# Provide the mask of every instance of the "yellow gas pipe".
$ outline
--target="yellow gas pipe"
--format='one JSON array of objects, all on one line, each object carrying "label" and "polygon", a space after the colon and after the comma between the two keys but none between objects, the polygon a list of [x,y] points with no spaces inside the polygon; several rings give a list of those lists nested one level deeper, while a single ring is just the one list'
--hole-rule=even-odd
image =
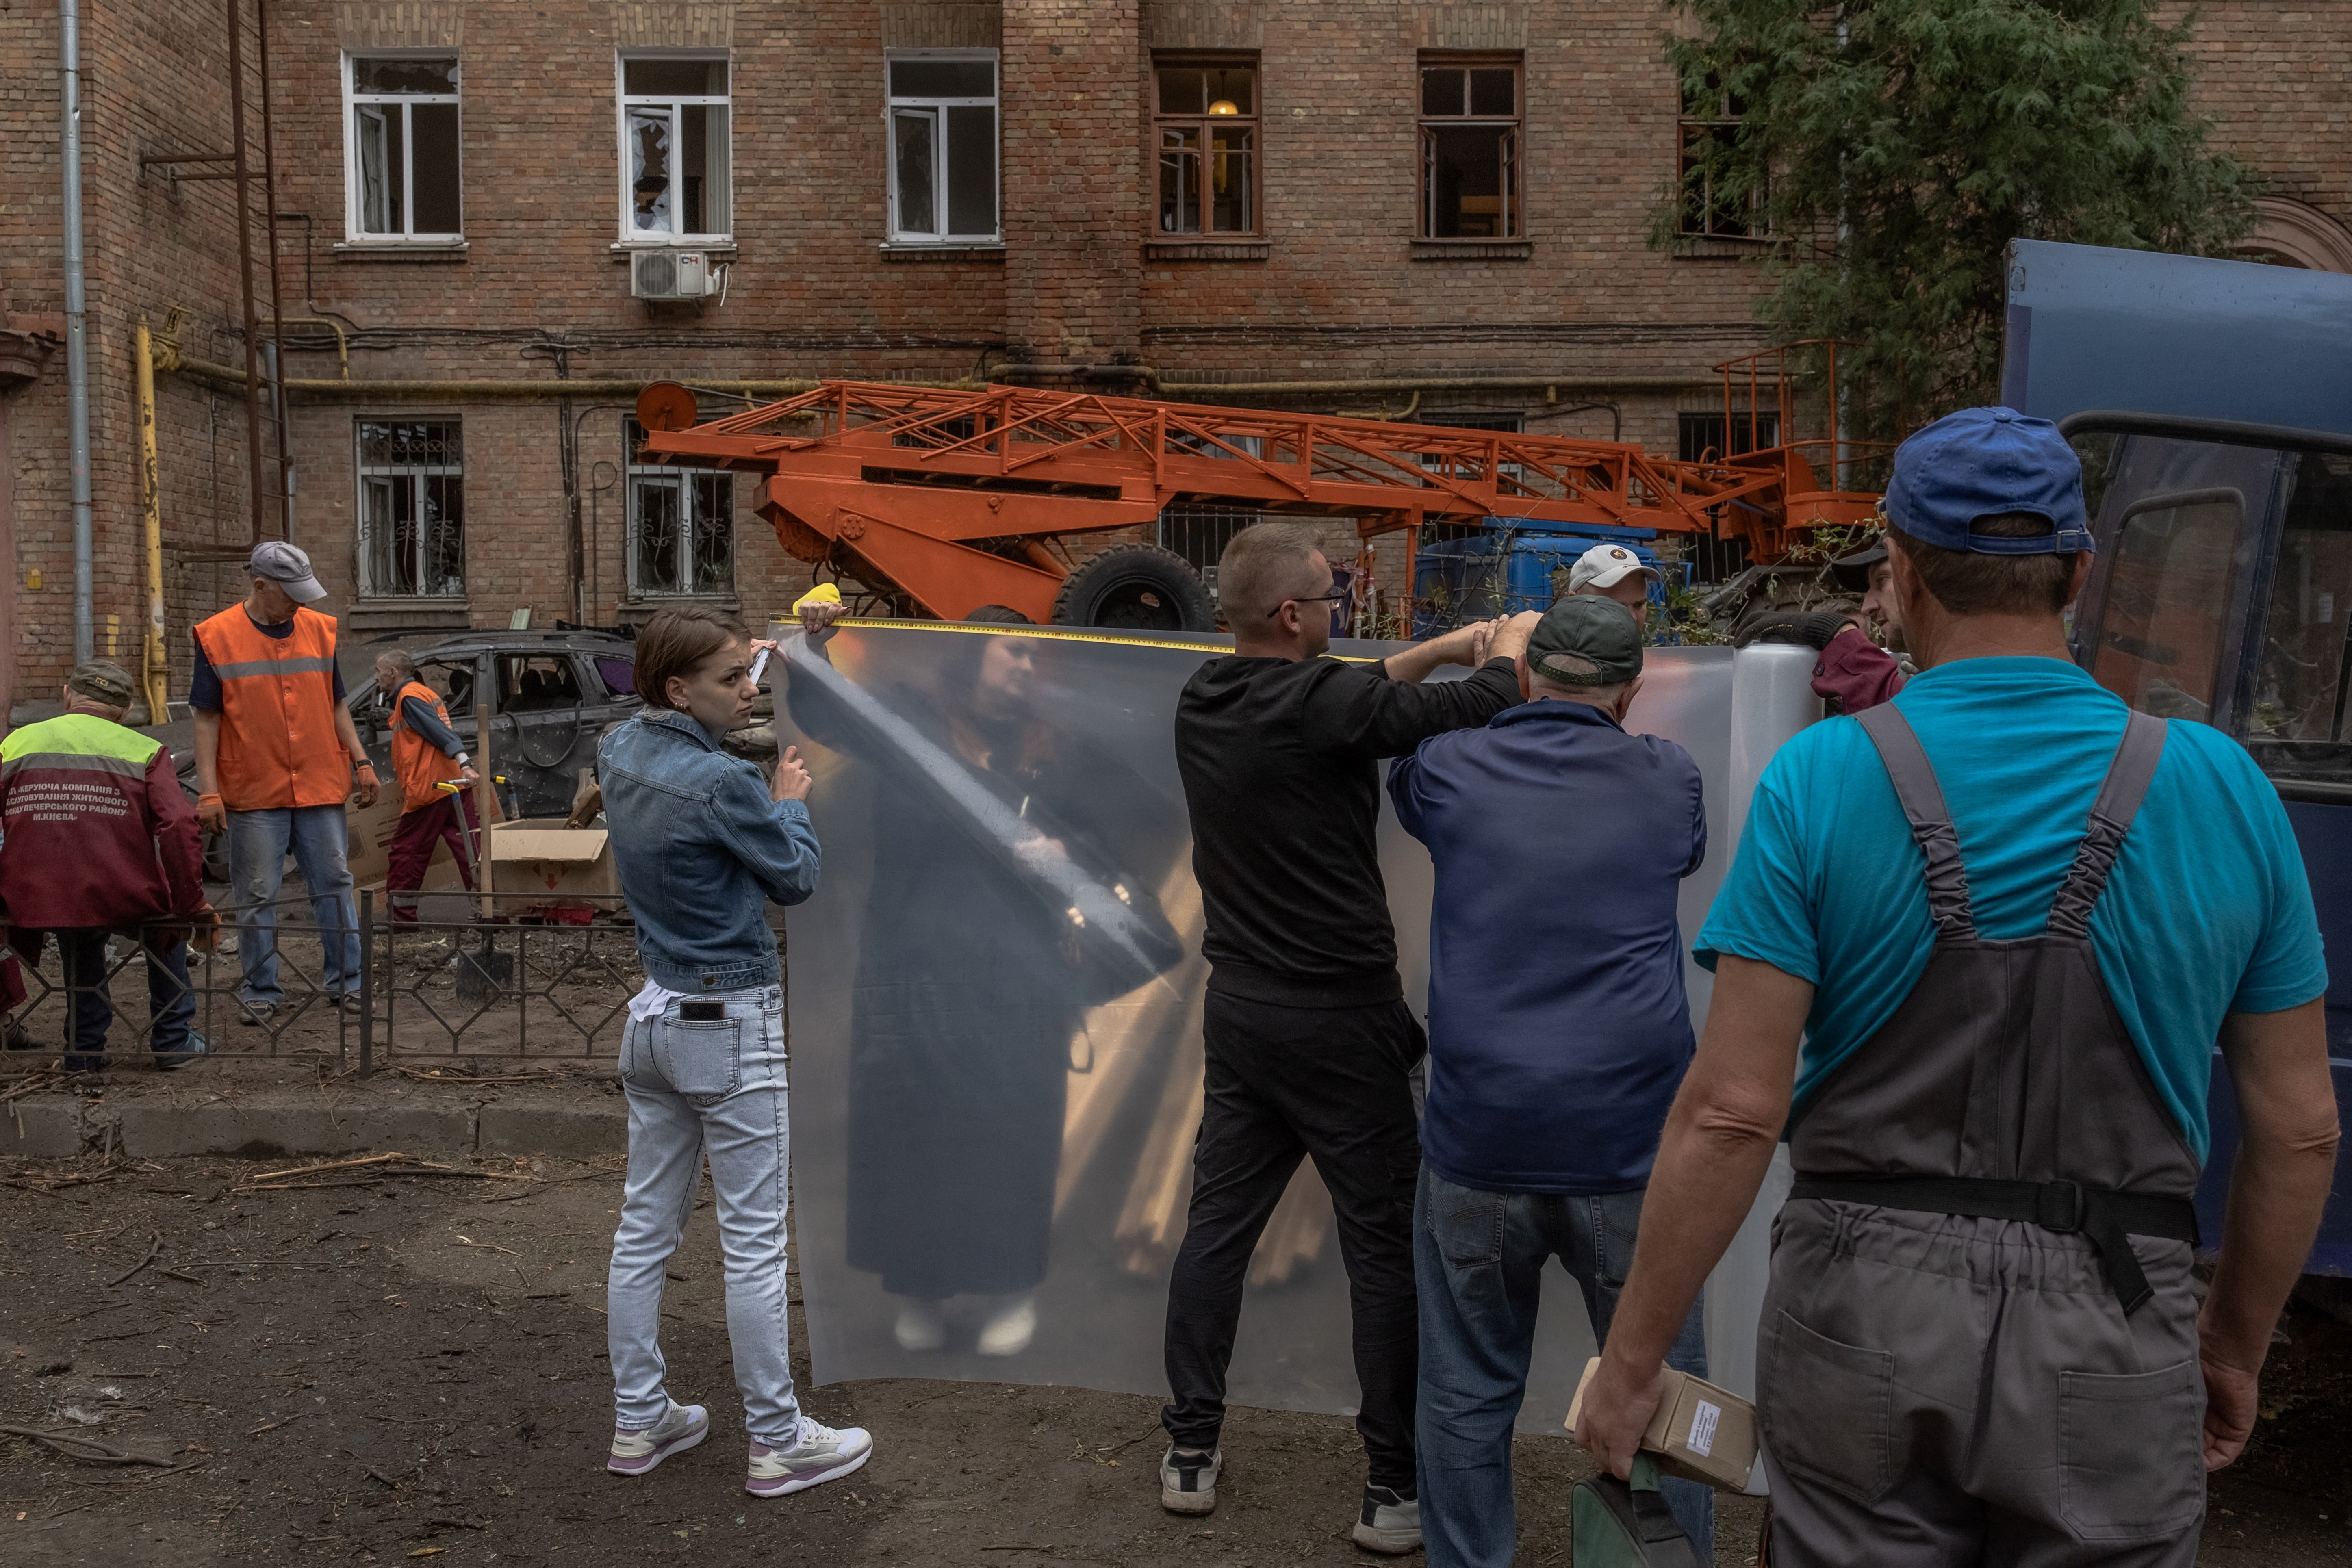
[{"label": "yellow gas pipe", "polygon": [[148,592],[148,610],[142,676],[151,724],[163,724],[168,719],[169,665],[165,623],[159,468],[157,453],[154,347],[146,316],[141,315],[136,325],[134,351],[140,453],[140,475]]}]

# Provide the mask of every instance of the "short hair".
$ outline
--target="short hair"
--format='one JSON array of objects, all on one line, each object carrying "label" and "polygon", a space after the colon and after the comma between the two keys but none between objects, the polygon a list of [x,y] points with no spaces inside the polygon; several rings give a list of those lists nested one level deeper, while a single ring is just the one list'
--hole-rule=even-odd
[{"label": "short hair", "polygon": [[673,709],[666,691],[667,679],[688,677],[710,656],[751,637],[749,629],[738,616],[712,606],[696,605],[664,610],[651,618],[636,637],[634,666],[635,689],[650,708]]},{"label": "short hair", "polygon": [[[1549,676],[1546,670],[1530,664],[1528,671],[1530,689],[1538,688],[1600,705],[1605,705],[1614,700],[1630,682],[1620,682],[1605,686],[1575,684]],[[1556,652],[1546,656],[1546,664],[1556,668],[1563,675],[1591,675],[1599,673],[1601,667],[1594,661],[1572,653]]]},{"label": "short hair", "polygon": [[[1285,599],[1310,590],[1310,557],[1320,551],[1317,534],[1300,524],[1262,522],[1243,529],[1235,534],[1220,556],[1217,583],[1219,600],[1229,628],[1240,634],[1263,624]],[[1313,584],[1313,592],[1328,592],[1328,584]]]},{"label": "short hair", "polygon": [[[1953,550],[1926,542],[1892,525],[1886,538],[1905,554],[1928,592],[1948,613],[1961,616],[1991,615],[2058,616],[2066,609],[2074,563],[2074,552],[2000,554]],[[1998,538],[2030,538],[2050,535],[2054,526],[2048,519],[2034,513],[2011,512],[1979,518],[1971,524],[1970,532]]]},{"label": "short hair", "polygon": [[403,649],[386,649],[377,655],[377,662],[391,665],[404,685],[418,679],[418,667],[414,658]]}]

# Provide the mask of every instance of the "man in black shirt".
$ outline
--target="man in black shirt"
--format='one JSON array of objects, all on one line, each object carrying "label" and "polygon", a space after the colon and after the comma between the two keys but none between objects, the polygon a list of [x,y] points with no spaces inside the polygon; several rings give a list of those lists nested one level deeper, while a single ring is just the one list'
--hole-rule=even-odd
[{"label": "man in black shirt", "polygon": [[[1480,725],[1521,700],[1514,665],[1538,615],[1468,626],[1366,666],[1328,659],[1332,572],[1308,532],[1293,525],[1260,524],[1237,534],[1219,563],[1221,602],[1236,653],[1206,663],[1186,686],[1177,712],[1176,748],[1194,837],[1194,867],[1206,910],[1205,1094],[1187,1230],[1171,1283],[1164,1354],[1173,1397],[1162,1415],[1172,1443],[1161,1465],[1163,1507],[1192,1515],[1213,1510],[1225,1384],[1249,1256],[1303,1156],[1312,1156],[1333,1201],[1350,1289],[1362,1434],[1371,1469],[1353,1539],[1374,1551],[1402,1553],[1420,1545],[1412,1435],[1418,1341],[1409,1217],[1420,1152],[1408,1076],[1426,1047],[1423,1031],[1403,1001],[1393,932],[1376,856],[1380,759],[1407,753],[1431,734]],[[1449,662],[1474,668],[1466,680],[1423,686],[1425,676]]]}]

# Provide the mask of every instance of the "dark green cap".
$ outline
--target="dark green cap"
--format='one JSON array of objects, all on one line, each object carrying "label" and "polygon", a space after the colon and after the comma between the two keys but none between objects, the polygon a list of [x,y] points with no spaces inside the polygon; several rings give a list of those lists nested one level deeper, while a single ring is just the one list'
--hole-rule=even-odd
[{"label": "dark green cap", "polygon": [[1572,595],[1561,597],[1547,611],[1532,634],[1527,654],[1532,674],[1550,682],[1577,687],[1610,687],[1626,683],[1642,674],[1643,658],[1642,629],[1626,606],[1600,595]]},{"label": "dark green cap", "polygon": [[138,693],[131,677],[117,664],[101,660],[91,660],[77,665],[69,674],[67,684],[71,691],[110,706],[128,708]]}]

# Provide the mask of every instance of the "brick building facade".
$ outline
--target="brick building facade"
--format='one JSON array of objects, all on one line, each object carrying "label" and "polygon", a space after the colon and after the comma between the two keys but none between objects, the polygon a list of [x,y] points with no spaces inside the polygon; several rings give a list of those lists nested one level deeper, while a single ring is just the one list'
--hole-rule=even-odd
[{"label": "brick building facade", "polygon": [[[1700,214],[1698,234],[1661,250],[1649,238],[1689,126],[1656,40],[1664,17],[1650,0],[1391,4],[1379,0],[552,0],[529,6],[436,0],[271,0],[266,37],[291,501],[268,509],[314,557],[349,629],[630,619],[678,595],[776,610],[809,580],[750,509],[751,485],[632,473],[625,426],[633,387],[655,377],[709,385],[824,378],[1048,381],[1186,398],[1623,437],[1673,453],[1719,405],[1708,367],[1761,344],[1738,215]],[[155,161],[230,145],[228,36],[220,6],[181,0],[85,0],[81,44],[97,647],[134,662],[146,615],[131,341],[140,316],[176,340],[179,366],[158,376],[156,420],[173,699],[184,693],[186,626],[242,591],[235,560],[251,528],[234,191],[216,164]],[[63,354],[41,352],[62,326],[56,12],[0,9],[16,90],[0,102],[0,305],[16,337],[0,339],[1,427],[0,550],[13,546],[14,697],[44,697],[70,657],[72,558]],[[2263,243],[2284,260],[2352,268],[2343,84],[2352,28],[2300,26],[2232,0],[2205,8],[2197,41],[2227,135],[2274,185]],[[689,250],[724,268],[724,296],[671,304],[632,297],[639,251]],[[247,6],[242,49],[258,166],[260,37]],[[270,226],[255,217],[256,278],[266,279]],[[264,490],[276,487],[276,423],[265,432]]]}]

